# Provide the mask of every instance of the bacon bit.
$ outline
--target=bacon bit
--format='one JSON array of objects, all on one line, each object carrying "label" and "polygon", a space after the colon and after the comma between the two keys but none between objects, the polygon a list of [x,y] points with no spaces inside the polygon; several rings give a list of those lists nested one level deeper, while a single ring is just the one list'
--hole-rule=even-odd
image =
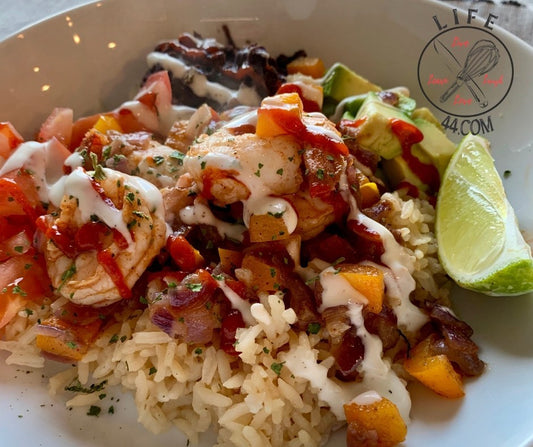
[{"label": "bacon bit", "polygon": [[132,297],[132,292],[126,283],[123,275],[116,261],[112,252],[108,250],[102,250],[97,253],[97,259],[99,263],[110,277],[117,288],[121,297],[124,299],[128,299]]},{"label": "bacon bit", "polygon": [[231,309],[222,319],[220,334],[220,348],[227,354],[233,356],[238,356],[239,352],[235,349],[236,333],[239,328],[244,328],[245,324],[241,312],[236,309]]},{"label": "bacon bit", "polygon": [[367,240],[374,242],[381,242],[381,237],[378,232],[374,230],[369,228],[359,221],[357,220],[349,220],[347,223],[348,227],[357,235]]}]

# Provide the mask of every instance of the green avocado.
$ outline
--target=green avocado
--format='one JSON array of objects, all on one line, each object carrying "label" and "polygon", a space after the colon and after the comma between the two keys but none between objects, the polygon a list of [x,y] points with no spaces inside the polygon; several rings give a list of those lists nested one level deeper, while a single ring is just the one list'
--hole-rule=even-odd
[{"label": "green avocado", "polygon": [[401,143],[396,135],[392,131],[390,123],[391,119],[399,119],[414,125],[414,122],[401,110],[381,100],[378,94],[374,92],[369,92],[365,100],[359,109],[355,118],[360,121],[356,138],[357,143],[363,148],[376,153],[386,159],[391,159],[402,154],[402,148]]},{"label": "green avocado", "polygon": [[415,125],[422,131],[424,137],[422,141],[412,146],[411,150],[412,154],[425,163],[434,165],[437,169],[441,179],[451,157],[456,149],[456,145],[448,139],[443,131],[434,123],[421,118],[414,118]]},{"label": "green avocado", "polygon": [[326,97],[330,97],[338,102],[347,97],[366,93],[370,91],[379,91],[382,89],[356,73],[341,63],[336,63],[329,69],[323,78],[322,85],[325,98]]},{"label": "green avocado", "polygon": [[336,105],[342,100],[349,97],[365,94],[370,91],[381,91],[380,87],[372,83],[363,77],[357,74],[346,66],[340,63],[335,63],[327,72],[323,78],[322,83],[324,98],[323,113],[329,116],[334,113]]},{"label": "green avocado", "polygon": [[431,111],[428,108],[424,107],[419,107],[421,108],[416,108],[412,113],[412,118],[415,119],[419,118],[429,122],[433,124],[439,128],[443,133],[445,131],[444,130],[441,124]]},{"label": "green avocado", "polygon": [[407,163],[402,156],[398,156],[389,160],[383,160],[382,164],[383,170],[390,185],[394,189],[396,189],[400,183],[405,182],[415,186],[419,191],[426,192],[428,188],[428,186],[422,182],[418,176],[410,169]]}]

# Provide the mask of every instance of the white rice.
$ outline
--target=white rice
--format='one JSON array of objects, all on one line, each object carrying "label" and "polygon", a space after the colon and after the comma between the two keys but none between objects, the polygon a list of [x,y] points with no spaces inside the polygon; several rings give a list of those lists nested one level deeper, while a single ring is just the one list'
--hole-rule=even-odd
[{"label": "white rice", "polygon": [[[138,412],[138,421],[153,433],[158,433],[177,426],[193,444],[198,443],[200,434],[214,427],[218,434],[217,446],[259,447],[264,446],[320,446],[341,423],[325,403],[318,398],[319,390],[313,389],[308,380],[296,377],[283,364],[284,352],[302,345],[313,351],[323,366],[330,367],[334,361],[327,349],[321,348],[321,336],[295,332],[290,325],[296,321],[294,310],[286,309],[280,295],[261,296],[261,302],[251,306],[251,312],[257,323],[247,328],[238,330],[236,348],[241,353],[237,359],[212,346],[190,346],[163,333],[150,322],[148,312],[137,311],[102,335],[77,365],[51,377],[49,386],[51,395],[61,394],[76,379],[85,387],[106,381],[108,387],[119,386],[133,393]],[[387,223],[416,259],[415,279],[418,285],[415,298],[419,300],[432,299],[447,303],[446,276],[438,261],[436,243],[433,231],[434,209],[424,200],[399,197],[397,192],[383,196],[394,206]],[[21,312],[5,330],[0,349],[11,352],[6,362],[39,369],[45,364],[35,345],[34,324],[50,313],[50,306],[33,306],[29,312]],[[99,393],[87,394],[79,393],[65,402],[68,407],[96,405]],[[116,334],[119,341],[110,344],[110,338]]]}]

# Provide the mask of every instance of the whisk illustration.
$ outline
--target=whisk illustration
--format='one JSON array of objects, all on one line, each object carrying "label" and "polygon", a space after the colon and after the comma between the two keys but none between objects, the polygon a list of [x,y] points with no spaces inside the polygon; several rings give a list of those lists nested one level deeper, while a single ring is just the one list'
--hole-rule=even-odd
[{"label": "whisk illustration", "polygon": [[[467,85],[476,78],[485,74],[492,70],[497,65],[500,56],[499,51],[493,42],[488,40],[483,39],[476,42],[472,47],[467,55],[463,68],[457,74],[456,79],[452,85],[441,95],[440,102],[446,102],[463,84],[467,83]],[[478,103],[479,99],[475,98]],[[472,89],[468,89],[472,92]]]}]

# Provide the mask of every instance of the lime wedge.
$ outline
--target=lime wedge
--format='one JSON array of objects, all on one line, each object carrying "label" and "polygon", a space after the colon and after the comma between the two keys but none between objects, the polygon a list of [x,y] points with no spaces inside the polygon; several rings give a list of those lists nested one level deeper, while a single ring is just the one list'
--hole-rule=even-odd
[{"label": "lime wedge", "polygon": [[478,136],[468,135],[459,144],[444,174],[438,195],[436,210],[436,233],[439,257],[444,268],[450,277],[462,287],[489,295],[518,295],[533,291],[533,260],[530,247],[525,241],[519,229],[515,214],[506,197],[502,182],[497,172],[489,150],[490,146],[488,141]]}]

